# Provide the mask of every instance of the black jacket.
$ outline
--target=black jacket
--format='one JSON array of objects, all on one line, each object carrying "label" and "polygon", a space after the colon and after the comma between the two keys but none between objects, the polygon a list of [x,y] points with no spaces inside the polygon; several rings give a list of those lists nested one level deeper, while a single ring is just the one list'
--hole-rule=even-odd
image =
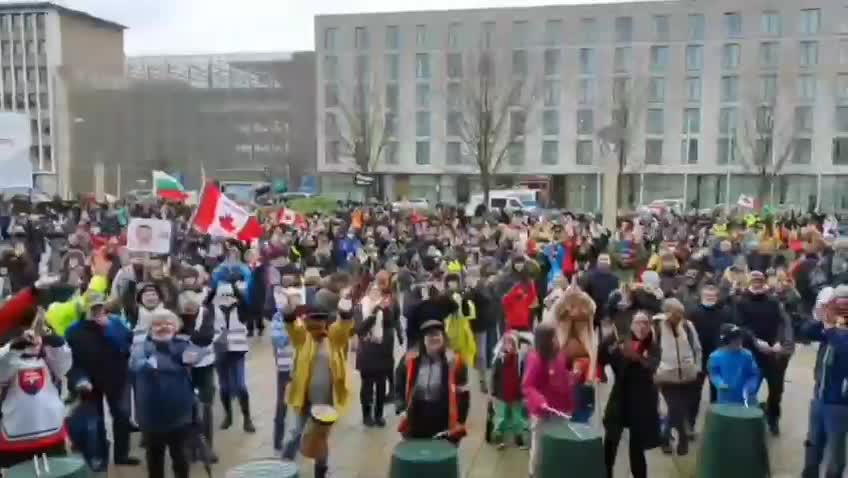
[{"label": "black jacket", "polygon": [[719,305],[708,307],[701,304],[696,304],[688,308],[686,312],[686,318],[695,326],[702,349],[702,371],[706,372],[707,368],[707,364],[710,354],[720,346],[720,329],[723,324],[732,322],[732,317],[730,313],[726,308]]},{"label": "black jacket", "polygon": [[95,391],[99,391],[111,399],[120,399],[124,392],[128,377],[129,346],[133,335],[127,331],[126,338],[126,344],[116,344],[106,336],[104,328],[91,320],[85,320],[68,330],[66,340],[72,352],[73,360],[73,368],[69,375],[69,380],[76,383],[72,372],[85,376],[90,380]]},{"label": "black jacket", "polygon": [[[395,304],[388,309],[380,308],[375,309],[369,317],[363,317],[361,307],[357,307],[354,315],[356,322],[355,331],[359,338],[359,343],[356,355],[356,367],[362,374],[377,373],[389,375],[394,368],[394,351],[395,337],[403,345],[403,337],[401,332],[399,307]],[[381,342],[375,342],[370,339],[372,329],[376,323],[378,310],[383,310],[383,332]]]},{"label": "black jacket", "polygon": [[585,292],[590,295],[597,306],[595,312],[595,324],[608,315],[608,302],[611,294],[619,288],[620,284],[619,278],[610,271],[593,268],[587,273],[584,285]]}]

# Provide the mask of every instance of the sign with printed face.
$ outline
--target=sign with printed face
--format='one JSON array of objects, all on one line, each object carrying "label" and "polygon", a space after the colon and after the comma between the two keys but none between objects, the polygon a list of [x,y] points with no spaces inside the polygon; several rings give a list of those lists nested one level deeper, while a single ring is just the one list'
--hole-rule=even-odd
[{"label": "sign with printed face", "polygon": [[172,234],[172,226],[171,221],[155,219],[133,218],[129,221],[127,237],[127,247],[130,251],[147,252],[157,254],[168,254],[171,248]]}]

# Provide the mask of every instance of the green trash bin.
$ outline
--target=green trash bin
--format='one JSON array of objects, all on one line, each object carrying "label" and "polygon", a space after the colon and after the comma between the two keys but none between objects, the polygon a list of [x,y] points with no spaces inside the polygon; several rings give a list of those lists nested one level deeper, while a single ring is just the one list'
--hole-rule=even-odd
[{"label": "green trash bin", "polygon": [[401,442],[396,446],[391,460],[389,478],[459,478],[459,471],[458,450],[456,446],[445,440],[407,440]]},{"label": "green trash bin", "polygon": [[769,476],[769,463],[767,447],[764,414],[760,407],[747,407],[739,405],[717,404],[710,407],[707,415],[697,467],[697,478],[764,478]]},{"label": "green trash bin", "polygon": [[226,478],[297,478],[299,470],[297,464],[293,462],[274,459],[263,459],[245,463],[232,468],[225,474]]},{"label": "green trash bin", "polygon": [[40,475],[36,471],[36,465],[32,460],[17,465],[9,469],[8,478],[88,478],[94,476],[83,459],[78,456],[72,455],[64,457],[47,457],[46,464],[42,458],[38,458],[38,468]]},{"label": "green trash bin", "polygon": [[534,477],[541,478],[557,478],[567,475],[579,476],[583,478],[606,478],[606,471],[602,435],[590,426],[558,419],[553,419],[542,424],[540,449]]}]

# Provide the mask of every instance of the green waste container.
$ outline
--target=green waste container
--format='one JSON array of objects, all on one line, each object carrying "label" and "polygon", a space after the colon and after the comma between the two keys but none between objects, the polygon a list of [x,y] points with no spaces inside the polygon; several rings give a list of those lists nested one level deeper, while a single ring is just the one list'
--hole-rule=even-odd
[{"label": "green waste container", "polygon": [[93,475],[83,459],[78,456],[73,455],[65,457],[48,457],[45,467],[45,462],[42,458],[38,458],[38,469],[41,473],[37,475],[35,465],[33,461],[28,461],[17,465],[9,469],[8,478],[88,478]]},{"label": "green waste container", "polygon": [[698,478],[764,478],[769,476],[769,463],[767,447],[764,414],[760,407],[747,407],[739,405],[717,404],[710,407],[707,416],[702,441],[702,447],[698,458],[697,473]]},{"label": "green waste container", "polygon": [[296,463],[289,461],[284,461],[273,459],[263,459],[245,463],[232,468],[226,473],[226,478],[298,478],[298,467]]},{"label": "green waste container", "polygon": [[579,476],[583,478],[606,478],[606,471],[602,437],[599,432],[587,425],[569,422],[565,420],[553,419],[542,424],[540,448],[534,476],[538,478],[558,478],[564,476]]},{"label": "green waste container", "polygon": [[456,446],[446,440],[406,440],[398,444],[393,453],[390,466],[389,478],[459,478],[459,471],[458,450]]}]

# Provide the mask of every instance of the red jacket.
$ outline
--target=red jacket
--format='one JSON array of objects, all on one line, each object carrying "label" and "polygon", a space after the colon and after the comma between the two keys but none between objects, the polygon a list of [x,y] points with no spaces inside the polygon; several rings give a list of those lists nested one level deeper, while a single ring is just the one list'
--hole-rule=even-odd
[{"label": "red jacket", "polygon": [[32,288],[28,287],[13,296],[4,304],[0,308],[0,337],[4,337],[26,321],[32,318],[34,310],[38,303],[37,297]]},{"label": "red jacket", "polygon": [[533,316],[531,308],[535,306],[538,302],[537,290],[533,281],[524,282],[516,284],[502,300],[502,304],[504,309],[506,322],[508,330],[531,331],[532,327]]}]

